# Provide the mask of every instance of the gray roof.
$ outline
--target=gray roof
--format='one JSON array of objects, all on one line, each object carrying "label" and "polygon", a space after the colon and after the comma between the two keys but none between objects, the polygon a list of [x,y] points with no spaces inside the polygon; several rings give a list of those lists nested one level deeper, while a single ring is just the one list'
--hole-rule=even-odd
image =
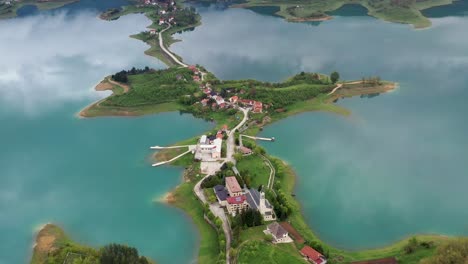
[{"label": "gray roof", "polygon": [[[249,205],[252,209],[258,210],[258,208],[260,205],[260,200],[261,196],[257,189],[251,188],[247,194],[247,201]],[[272,208],[272,207],[268,200],[266,198],[265,201],[265,206],[268,208]]]},{"label": "gray roof", "polygon": [[228,196],[228,193],[225,187],[226,186],[221,185],[217,185],[213,188],[217,197],[220,201],[225,201]]},{"label": "gray roof", "polygon": [[252,188],[247,193],[247,201],[250,207],[255,210],[258,210],[258,208],[260,205],[260,194],[256,189]]},{"label": "gray roof", "polygon": [[282,237],[286,234],[288,234],[288,232],[277,222],[273,222],[267,227],[271,234],[276,238],[280,238]]}]

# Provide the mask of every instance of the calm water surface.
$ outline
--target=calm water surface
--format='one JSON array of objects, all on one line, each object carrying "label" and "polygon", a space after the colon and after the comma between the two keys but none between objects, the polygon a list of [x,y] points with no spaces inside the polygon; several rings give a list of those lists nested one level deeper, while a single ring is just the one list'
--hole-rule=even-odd
[{"label": "calm water surface", "polygon": [[338,103],[352,110],[353,116],[346,118],[325,113],[307,113],[286,119],[267,128],[262,135],[277,137],[277,142],[265,145],[272,154],[281,157],[292,165],[298,174],[298,184],[295,192],[302,205],[307,221],[323,240],[337,246],[350,249],[374,247],[387,244],[415,233],[437,233],[455,235],[468,235],[467,171],[468,157],[468,124],[466,120],[468,92],[468,37],[465,33],[468,26],[468,18],[455,16],[433,19],[433,27],[425,30],[413,30],[410,26],[388,23],[366,16],[341,16],[313,27],[306,23],[288,23],[281,19],[257,14],[251,11],[237,9],[221,11],[207,8],[202,10],[203,26],[179,36],[183,40],[171,47],[188,62],[201,64],[221,78],[230,79],[253,78],[271,81],[280,81],[297,72],[306,71],[329,73],[337,69],[344,79],[359,79],[364,76],[380,75],[384,79],[400,82],[399,90],[370,99],[346,99]]},{"label": "calm water surface", "polygon": [[181,169],[172,167],[152,168],[148,159],[149,147],[154,144],[167,145],[198,134],[210,128],[208,124],[187,115],[179,116],[178,112],[138,118],[113,118],[79,119],[74,116],[78,110],[106,94],[93,91],[92,87],[106,75],[134,66],[142,68],[146,65],[157,68],[164,67],[161,63],[143,53],[148,46],[127,36],[137,33],[151,23],[142,15],[131,15],[113,22],[99,21],[95,7],[81,8],[77,10],[71,9],[0,21],[0,103],[0,201],[0,264],[29,263],[36,230],[42,225],[49,222],[57,223],[76,241],[97,247],[112,242],[118,242],[137,247],[141,253],[163,263],[190,263],[197,253],[197,233],[191,221],[180,211],[155,201],[180,183]]}]

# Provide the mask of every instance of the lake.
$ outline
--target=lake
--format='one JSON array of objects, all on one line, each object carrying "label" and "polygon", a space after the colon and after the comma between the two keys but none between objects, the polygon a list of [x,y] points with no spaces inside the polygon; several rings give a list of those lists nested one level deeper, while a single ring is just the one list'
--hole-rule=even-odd
[{"label": "lake", "polygon": [[468,37],[465,33],[468,26],[468,19],[457,12],[452,16],[448,14],[447,7],[443,18],[433,10],[433,28],[416,31],[409,26],[385,22],[363,15],[356,7],[346,7],[350,14],[343,16],[343,10],[334,13],[335,19],[318,24],[300,23],[289,23],[279,18],[240,9],[225,10],[205,7],[200,9],[203,19],[202,26],[178,36],[182,41],[173,45],[172,49],[190,63],[199,63],[223,79],[254,78],[269,81],[279,81],[301,71],[328,73],[338,70],[343,79],[351,80],[377,75],[384,79],[399,82],[399,88],[393,92],[372,98],[357,98],[341,100],[337,103],[353,111],[352,117],[346,118],[326,113],[306,113],[288,118],[266,128],[261,135],[276,137],[277,142],[263,144],[272,154],[285,160],[296,170],[298,182],[295,193],[302,205],[307,222],[324,241],[338,247],[348,249],[369,248],[386,245],[415,233],[433,233],[453,235],[468,235],[467,173],[468,155],[468,124],[466,120],[468,92],[467,88],[468,78]]},{"label": "lake", "polygon": [[197,255],[198,234],[190,219],[182,211],[156,201],[180,183],[182,170],[175,167],[152,168],[149,158],[151,145],[167,145],[196,135],[211,128],[210,124],[190,116],[171,113],[135,118],[112,118],[78,119],[75,114],[82,108],[107,94],[95,92],[92,88],[105,76],[127,68],[149,66],[162,69],[163,64],[143,53],[148,45],[128,37],[144,29],[151,22],[142,15],[127,16],[111,23],[97,19],[97,9],[91,5],[78,11],[64,9],[0,21],[0,55],[2,59],[0,66],[0,144],[0,253],[0,264],[29,263],[35,236],[41,225],[50,222],[60,225],[74,241],[93,246],[101,246],[111,242],[124,243],[138,248],[141,253],[163,263],[190,263]]},{"label": "lake", "polygon": [[[199,7],[203,24],[194,30],[175,36],[183,40],[170,47],[188,63],[198,63],[225,80],[251,78],[270,81],[279,81],[301,71],[329,73],[336,69],[345,80],[377,75],[399,83],[399,89],[391,93],[364,99],[358,98],[339,100],[339,104],[350,109],[354,114],[348,118],[325,113],[306,113],[283,120],[266,128],[263,134],[276,137],[277,142],[264,145],[270,152],[291,164],[298,174],[298,185],[295,191],[310,227],[325,241],[339,247],[353,249],[385,245],[415,233],[468,234],[467,173],[468,151],[466,114],[468,54],[467,18],[459,14],[434,12],[433,28],[415,31],[410,26],[387,23],[362,15],[362,10],[351,8],[352,16],[343,16],[346,10],[337,12],[333,20],[321,23],[288,23],[280,18],[256,13],[250,10]],[[0,106],[0,144],[3,150],[0,154],[0,264],[28,262],[37,228],[48,221],[59,224],[77,241],[94,246],[114,242],[130,244],[160,263],[190,263],[197,254],[197,231],[181,211],[154,201],[180,183],[181,169],[172,167],[151,168],[148,146],[170,144],[201,133],[212,126],[186,115],[172,113],[134,118],[77,119],[74,114],[85,106],[107,94],[93,91],[92,87],[105,76],[132,66],[162,68],[163,64],[143,54],[147,45],[127,37],[149,26],[149,21],[141,15],[132,15],[110,22],[97,20],[97,10],[121,4],[89,0],[85,6],[76,3],[55,11],[36,13],[27,9],[21,18],[0,21]]]}]

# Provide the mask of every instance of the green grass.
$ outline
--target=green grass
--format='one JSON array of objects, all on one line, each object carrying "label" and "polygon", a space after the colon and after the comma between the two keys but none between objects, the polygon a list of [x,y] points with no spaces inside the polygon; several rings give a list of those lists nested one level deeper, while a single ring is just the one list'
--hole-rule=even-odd
[{"label": "green grass", "polygon": [[270,171],[269,167],[265,164],[264,160],[257,154],[253,154],[249,156],[245,156],[237,163],[237,167],[240,172],[244,176],[248,175],[252,181],[250,185],[252,188],[256,188],[262,185],[266,186],[268,184],[268,180],[270,175]]},{"label": "green grass", "polygon": [[238,257],[238,262],[236,263],[243,264],[251,263],[260,264],[268,264],[272,263],[281,264],[302,264],[307,263],[299,254],[297,250],[292,243],[286,244],[281,244],[275,245],[271,243],[257,240],[253,240],[245,243],[241,246]]},{"label": "green grass", "polygon": [[190,182],[185,182],[178,186],[174,192],[175,201],[175,205],[189,215],[196,226],[200,234],[200,242],[198,256],[198,263],[216,263],[220,251],[217,232],[203,219],[203,208],[199,200],[195,196],[193,192],[194,183]]},{"label": "green grass", "polygon": [[213,203],[217,202],[217,199],[213,189],[211,188],[205,188],[207,189],[203,189],[204,194],[207,199],[209,203]]},{"label": "green grass", "polygon": [[86,117],[114,116],[137,116],[167,112],[179,111],[182,107],[181,105],[175,102],[170,102],[153,105],[141,105],[137,107],[129,107],[109,106],[105,106],[97,104],[93,104],[90,108],[83,110],[80,114],[81,116]]}]

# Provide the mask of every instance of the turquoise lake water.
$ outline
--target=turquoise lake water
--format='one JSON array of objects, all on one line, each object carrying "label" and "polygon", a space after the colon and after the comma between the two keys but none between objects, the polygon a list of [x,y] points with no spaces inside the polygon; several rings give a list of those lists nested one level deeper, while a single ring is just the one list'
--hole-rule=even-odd
[{"label": "turquoise lake water", "polygon": [[229,79],[256,78],[271,81],[279,81],[301,71],[329,73],[337,69],[345,80],[377,75],[399,83],[399,88],[394,92],[372,98],[357,98],[341,100],[337,103],[353,111],[352,117],[346,118],[326,113],[306,113],[283,120],[266,128],[262,134],[276,137],[276,143],[263,144],[272,154],[281,157],[293,166],[298,175],[296,193],[308,222],[314,231],[327,243],[347,249],[367,248],[385,245],[415,233],[436,233],[454,235],[468,235],[467,171],[468,157],[468,125],[466,121],[468,92],[468,37],[465,33],[468,26],[468,18],[458,15],[432,19],[433,27],[423,30],[414,30],[410,26],[388,23],[366,16],[338,16],[317,26],[306,23],[289,23],[279,18],[257,14],[248,10],[220,10],[205,8],[202,12],[203,26],[179,36],[183,41],[171,47],[188,62],[201,64],[221,78]]},{"label": "turquoise lake water", "polygon": [[198,234],[191,221],[179,210],[155,201],[180,183],[182,169],[173,167],[152,168],[148,158],[150,145],[166,145],[191,137],[209,129],[211,125],[187,115],[172,113],[136,118],[113,118],[79,119],[74,115],[82,108],[107,94],[94,92],[92,87],[106,75],[134,66],[142,67],[146,65],[157,68],[165,67],[162,63],[143,54],[147,45],[127,37],[144,29],[151,22],[141,15],[128,16],[113,22],[100,21],[94,8],[86,8],[79,12],[65,10],[0,21],[0,58],[0,121],[2,125],[0,131],[0,264],[28,263],[31,256],[35,233],[41,225],[51,222],[58,224],[76,241],[97,247],[112,242],[124,243],[138,248],[141,253],[163,263],[190,263],[197,254]]},{"label": "turquoise lake water", "polygon": [[[435,18],[431,29],[415,31],[408,26],[388,23],[365,16],[338,16],[333,20],[318,24],[306,23],[288,23],[279,18],[257,14],[249,10],[200,7],[204,25],[178,36],[182,41],[170,47],[187,62],[201,64],[222,79],[254,78],[276,82],[300,71],[330,72],[337,69],[345,79],[359,79],[363,76],[377,75],[401,83],[397,91],[369,99],[346,99],[338,103],[354,111],[349,119],[325,113],[307,113],[289,118],[266,128],[263,134],[277,137],[277,142],[265,145],[270,152],[289,162],[298,173],[297,196],[302,205],[308,222],[321,238],[336,246],[353,249],[387,244],[412,233],[468,234],[467,176],[468,148],[466,114],[468,55],[467,18],[459,15]],[[161,263],[190,263],[197,254],[197,233],[190,221],[177,209],[153,202],[179,183],[181,169],[171,167],[151,168],[148,146],[169,144],[201,133],[212,126],[186,115],[171,113],[138,118],[102,118],[85,120],[74,117],[77,110],[106,95],[91,89],[104,76],[133,66],[163,68],[161,63],[143,54],[147,45],[127,37],[144,29],[150,22],[141,15],[128,16],[112,22],[99,21],[96,17],[102,1],[84,1],[89,6],[69,7],[0,22],[0,120],[2,124],[0,131],[0,264],[26,263],[30,256],[36,229],[46,222],[58,223],[77,241],[95,246],[113,242],[127,243]]]}]

